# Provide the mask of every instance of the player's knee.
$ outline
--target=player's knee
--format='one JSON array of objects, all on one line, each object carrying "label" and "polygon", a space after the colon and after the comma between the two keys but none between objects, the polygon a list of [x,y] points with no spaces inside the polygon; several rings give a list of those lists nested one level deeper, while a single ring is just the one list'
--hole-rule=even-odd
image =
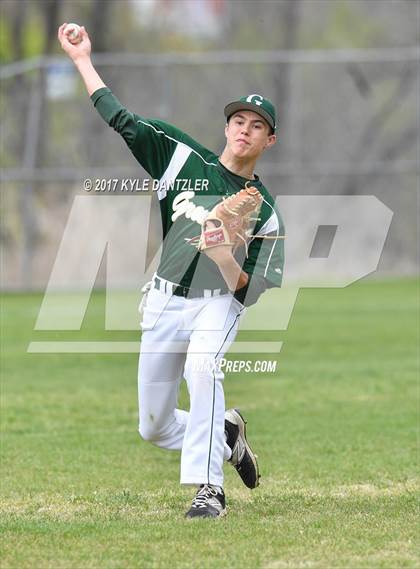
[{"label": "player's knee", "polygon": [[159,438],[159,432],[154,425],[141,422],[139,425],[139,433],[142,439],[149,442],[155,442],[160,439]]}]

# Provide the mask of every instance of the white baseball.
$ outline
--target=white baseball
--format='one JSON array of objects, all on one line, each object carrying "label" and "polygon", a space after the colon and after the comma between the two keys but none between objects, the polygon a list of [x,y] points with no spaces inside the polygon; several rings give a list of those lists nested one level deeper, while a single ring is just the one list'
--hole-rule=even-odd
[{"label": "white baseball", "polygon": [[80,43],[81,39],[80,29],[81,29],[79,25],[75,23],[68,23],[64,30],[64,33],[67,37],[70,43],[75,44],[76,44]]}]

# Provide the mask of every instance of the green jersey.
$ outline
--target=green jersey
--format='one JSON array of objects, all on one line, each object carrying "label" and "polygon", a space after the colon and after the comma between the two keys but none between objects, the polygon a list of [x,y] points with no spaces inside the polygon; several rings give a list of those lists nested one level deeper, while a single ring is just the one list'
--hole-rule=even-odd
[{"label": "green jersey", "polygon": [[101,88],[92,95],[92,101],[103,119],[122,136],[136,159],[153,179],[160,206],[163,232],[163,246],[158,275],[164,279],[186,287],[227,290],[226,284],[216,264],[190,244],[190,240],[200,235],[202,222],[209,211],[224,197],[239,192],[248,181],[261,192],[263,201],[247,252],[242,247],[235,256],[247,274],[265,278],[267,288],[281,285],[284,260],[284,244],[282,239],[260,239],[264,236],[276,237],[284,235],[283,222],[272,197],[257,177],[250,181],[227,170],[220,162],[217,155],[201,145],[179,129],[161,120],[147,119],[130,112],[123,106],[108,88]]}]

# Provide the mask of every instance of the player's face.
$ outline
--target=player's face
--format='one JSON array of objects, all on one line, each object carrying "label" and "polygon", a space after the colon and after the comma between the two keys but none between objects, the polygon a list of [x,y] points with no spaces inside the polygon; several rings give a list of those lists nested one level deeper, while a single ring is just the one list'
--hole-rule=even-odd
[{"label": "player's face", "polygon": [[273,145],[276,140],[276,136],[271,134],[271,130],[267,122],[259,115],[252,111],[242,110],[232,115],[225,129],[225,133],[228,145],[231,151],[237,158],[250,159],[255,159],[267,148]]}]

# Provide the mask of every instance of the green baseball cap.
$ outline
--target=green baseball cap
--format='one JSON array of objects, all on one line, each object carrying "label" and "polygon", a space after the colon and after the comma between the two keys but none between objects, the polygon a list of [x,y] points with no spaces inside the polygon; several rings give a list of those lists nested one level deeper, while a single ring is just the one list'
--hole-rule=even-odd
[{"label": "green baseball cap", "polygon": [[268,99],[258,94],[252,94],[246,97],[242,97],[238,100],[230,103],[224,108],[224,114],[227,119],[235,113],[241,110],[250,110],[262,116],[269,124],[274,132],[276,128],[276,112],[273,103]]}]

